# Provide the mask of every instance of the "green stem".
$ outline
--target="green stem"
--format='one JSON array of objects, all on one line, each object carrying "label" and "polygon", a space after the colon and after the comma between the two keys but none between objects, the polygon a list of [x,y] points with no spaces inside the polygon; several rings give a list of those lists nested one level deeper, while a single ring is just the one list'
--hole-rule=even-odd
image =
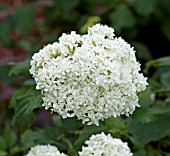
[{"label": "green stem", "polygon": [[166,89],[162,89],[156,90],[153,92],[158,93],[170,92],[170,88]]}]

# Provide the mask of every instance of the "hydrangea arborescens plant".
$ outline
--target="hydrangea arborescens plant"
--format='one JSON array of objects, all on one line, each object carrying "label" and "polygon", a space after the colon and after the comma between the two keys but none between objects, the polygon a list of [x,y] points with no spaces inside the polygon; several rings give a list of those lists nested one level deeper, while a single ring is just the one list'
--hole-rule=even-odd
[{"label": "hydrangea arborescens plant", "polygon": [[67,156],[66,154],[62,153],[60,153],[56,147],[51,145],[36,145],[36,146],[31,148],[31,150],[24,156]]},{"label": "hydrangea arborescens plant", "polygon": [[135,56],[135,52],[133,48],[121,38],[114,37],[114,31],[115,30],[105,25],[97,24],[88,29],[88,33],[84,35],[80,35],[73,31],[69,34],[63,33],[58,42],[51,44],[49,44],[42,49],[32,57],[30,73],[32,74],[36,82],[36,88],[42,91],[44,104],[43,105],[45,108],[58,113],[64,118],[77,116],[76,117],[82,120],[83,123],[99,125],[99,120],[103,120],[110,117],[116,117],[124,114],[128,116],[128,115],[133,113],[136,107],[138,107],[138,98],[137,94],[145,89],[147,84],[146,79],[140,71],[140,65]]},{"label": "hydrangea arborescens plant", "polygon": [[81,153],[80,151],[79,154],[79,156],[131,156],[133,155],[130,150],[130,149],[125,141],[125,143],[120,140],[121,139],[112,138],[112,136],[110,134],[106,135],[102,132],[101,134],[93,135],[90,137],[91,138],[84,143],[88,146],[84,147],[83,145]]}]

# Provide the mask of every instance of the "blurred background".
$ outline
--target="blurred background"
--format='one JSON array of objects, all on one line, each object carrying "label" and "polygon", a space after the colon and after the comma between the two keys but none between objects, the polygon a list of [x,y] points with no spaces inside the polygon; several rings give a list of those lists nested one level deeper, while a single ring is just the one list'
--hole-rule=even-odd
[{"label": "blurred background", "polygon": [[24,60],[31,57],[31,55],[44,45],[56,41],[59,36],[64,32],[69,33],[72,29],[82,34],[86,32],[87,27],[99,22],[113,27],[117,36],[122,36],[125,40],[133,45],[137,51],[136,55],[142,64],[149,60],[169,55],[170,53],[170,0],[94,0],[96,1],[88,0],[36,0],[38,1],[30,0],[0,0],[0,93],[1,91],[0,100],[0,109],[2,109],[14,90],[20,82],[18,79],[13,80],[8,77],[6,63],[11,62],[16,62]]},{"label": "blurred background", "polygon": [[[32,86],[34,83],[28,72],[30,67],[29,63],[32,55],[45,45],[57,41],[59,36],[64,32],[67,33],[74,30],[81,34],[86,33],[88,27],[96,23],[106,24],[114,28],[116,36],[120,36],[133,46],[135,47],[137,58],[141,64],[142,70],[145,69],[144,73],[149,77],[149,87],[140,97],[141,109],[137,110],[132,117],[133,120],[143,123],[139,125],[133,123],[127,132],[130,133],[135,137],[130,138],[132,143],[136,146],[132,146],[134,151],[138,148],[138,142],[133,138],[137,137],[141,141],[144,137],[143,145],[147,144],[147,149],[151,154],[151,156],[159,156],[165,155],[170,152],[170,134],[169,115],[165,117],[170,111],[170,74],[169,70],[170,64],[170,57],[165,57],[170,55],[170,0],[35,0],[0,0],[0,132],[2,129],[4,135],[9,137],[8,132],[15,138],[15,144],[17,144],[16,130],[14,126],[15,133],[11,132],[8,128],[3,128],[7,125],[11,126],[11,122],[14,110],[8,108],[9,103],[15,103],[15,99],[10,101],[11,96],[15,97],[25,91],[21,88],[25,86]],[[40,128],[44,124],[51,122],[47,112],[44,109],[39,112],[39,119],[36,118],[34,123],[39,124]],[[25,146],[25,141],[27,141],[27,133],[22,137],[24,149],[11,148],[13,153],[24,150],[32,146],[31,141]],[[148,133],[144,134],[146,136],[138,136],[138,134],[143,132],[148,125]],[[153,126],[161,128],[152,136]],[[148,153],[141,154],[139,149],[138,156],[150,156]],[[23,92],[14,94],[14,90],[21,89]],[[118,137],[126,138],[122,132]],[[2,138],[0,135],[0,146],[3,144]],[[10,147],[19,147],[13,145],[14,143]],[[157,140],[160,142],[150,142]],[[9,150],[4,146],[4,150]],[[66,120],[67,124],[71,122]],[[155,153],[155,147],[158,149]],[[162,60],[158,58],[164,57]],[[128,122],[133,121],[129,119]],[[118,119],[118,126],[120,122]],[[45,134],[41,133],[44,137]],[[35,136],[40,132],[37,132]],[[41,140],[41,137],[37,139]],[[161,150],[162,154],[159,154]],[[68,129],[67,125],[65,128]],[[18,62],[22,63],[16,64]]]}]

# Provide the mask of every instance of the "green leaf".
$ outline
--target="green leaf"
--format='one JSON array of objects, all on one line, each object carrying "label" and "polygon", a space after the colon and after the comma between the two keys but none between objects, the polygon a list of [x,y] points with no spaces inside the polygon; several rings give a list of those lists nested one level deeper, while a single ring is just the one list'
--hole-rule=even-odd
[{"label": "green leaf", "polygon": [[116,2],[117,4],[119,0],[106,0],[104,1],[103,1],[107,7],[107,8],[111,9],[109,8],[112,8],[116,6]]},{"label": "green leaf", "polygon": [[11,84],[11,82],[12,78],[10,77],[9,76],[8,71],[9,69],[6,64],[0,64],[0,72],[1,70],[0,75],[0,81],[7,84]]},{"label": "green leaf", "polygon": [[125,129],[125,124],[124,120],[120,117],[115,117],[117,118],[112,117],[111,118],[105,119],[104,124],[105,122],[106,127],[108,127],[110,129],[114,128],[121,129]]},{"label": "green leaf", "polygon": [[58,127],[62,127],[62,117],[58,115],[53,115],[52,118],[54,124]]},{"label": "green leaf", "polygon": [[132,116],[131,114],[131,118],[137,122],[146,123],[148,123],[152,121],[156,120],[163,115],[170,112],[170,105],[167,101],[167,104],[166,102],[162,100],[158,100],[158,98],[152,105],[144,106],[142,107],[137,109],[133,114]]},{"label": "green leaf", "polygon": [[108,132],[110,133],[115,137],[121,138],[120,137],[127,134],[126,129],[125,120],[124,120],[120,117],[115,118],[113,117],[106,119],[104,122],[106,126],[107,127],[109,128]]},{"label": "green leaf", "polygon": [[0,136],[0,152],[1,150],[4,151],[8,148],[7,147],[6,142],[4,138],[5,137]]},{"label": "green leaf", "polygon": [[103,132],[108,130],[108,128],[102,123],[101,122],[99,126],[93,125],[89,125],[91,126],[87,125],[85,126],[82,131],[81,134],[80,134],[78,139],[75,143],[75,145],[79,146],[80,148],[81,146],[85,140],[89,139],[91,136],[92,135]]},{"label": "green leaf", "polygon": [[62,119],[62,127],[68,130],[69,131],[75,132],[73,131],[75,130],[80,126],[81,122],[76,119],[78,118],[65,118],[67,119]]},{"label": "green leaf", "polygon": [[64,133],[68,134],[72,134],[71,135],[75,133],[75,130],[79,129],[81,125],[81,121],[77,120],[77,118],[70,118],[62,119],[62,117],[57,115],[56,115],[52,117],[54,124],[58,127],[62,129]]},{"label": "green leaf", "polygon": [[139,109],[133,114],[132,118],[136,120],[136,121],[143,122],[141,123],[149,122],[153,121],[157,119],[163,115],[169,112],[170,112],[170,105],[161,100],[156,100],[153,105],[153,106],[147,108],[141,107],[143,108]]},{"label": "green leaf", "polygon": [[163,20],[161,21],[163,21],[161,25],[160,26],[163,33],[167,38],[169,41],[170,39],[170,33],[169,29],[170,25],[169,16],[168,16]]},{"label": "green leaf", "polygon": [[55,4],[55,6],[63,10],[64,11],[68,11],[74,8],[78,5],[79,0],[72,0],[70,4],[70,0],[53,0]]},{"label": "green leaf", "polygon": [[152,67],[161,67],[168,66],[169,68],[170,64],[170,56],[166,56],[168,57],[157,58],[159,59],[152,60],[146,63],[145,66],[144,73],[148,74],[149,73],[149,69]]},{"label": "green leaf", "polygon": [[142,108],[138,108],[131,117],[132,118],[137,122],[147,123],[152,121],[156,119],[158,117],[154,116],[157,114],[152,112],[154,111],[151,110],[151,108],[147,108],[141,107]]},{"label": "green leaf", "polygon": [[23,49],[24,50],[30,52],[28,51],[32,51],[32,47],[33,48],[30,42],[25,40],[18,40],[17,43],[17,45]]},{"label": "green leaf", "polygon": [[152,86],[153,88],[157,88],[157,89],[162,87],[162,86],[158,81],[153,78],[148,78],[148,82],[149,86]]},{"label": "green leaf", "polygon": [[134,9],[138,12],[137,13],[143,16],[147,16],[151,14],[154,10],[156,6],[157,2],[157,0],[135,0],[133,1],[133,5]]},{"label": "green leaf", "polygon": [[31,88],[23,95],[18,97],[17,100],[17,105],[16,105],[14,114],[12,122],[14,126],[18,128],[20,131],[24,131],[25,130],[29,127],[30,127],[34,118],[34,115],[33,110],[37,108],[40,108],[42,103],[42,96],[40,92],[35,90],[36,89]]},{"label": "green leaf", "polygon": [[28,90],[27,88],[22,88],[17,90],[13,93],[13,94],[10,101],[9,108],[15,108],[15,107],[17,103],[16,101],[18,97],[25,94]]},{"label": "green leaf", "polygon": [[54,128],[52,127],[44,127],[44,128],[36,130],[36,131],[31,133],[31,136],[36,144],[53,144],[57,141],[57,137],[59,137],[62,133]]},{"label": "green leaf", "polygon": [[147,61],[152,59],[152,57],[149,50],[147,46],[139,42],[134,42],[131,44],[133,44],[137,52],[138,53],[136,53],[138,58],[143,60]]},{"label": "green leaf", "polygon": [[151,97],[154,96],[154,95],[151,90],[151,88],[149,85],[145,90],[140,93],[138,97],[139,97],[139,103],[142,107],[150,105],[154,102],[154,98]]},{"label": "green leaf", "polygon": [[11,30],[10,23],[8,22],[4,22],[0,23],[0,40],[4,45],[9,46],[11,42],[10,35]]},{"label": "green leaf", "polygon": [[161,74],[160,77],[160,82],[162,83],[164,87],[170,88],[170,73],[168,72],[167,71],[167,70]]},{"label": "green leaf", "polygon": [[168,57],[164,57],[154,60],[152,60],[156,63],[157,67],[168,66],[170,66],[170,56],[166,56]]},{"label": "green leaf", "polygon": [[28,130],[24,132],[21,136],[21,143],[25,150],[26,149],[33,147],[35,144],[33,140],[32,133],[34,133],[30,130]]},{"label": "green leaf", "polygon": [[0,156],[8,156],[8,153],[5,151],[0,150]]},{"label": "green leaf", "polygon": [[109,17],[112,23],[113,28],[115,28],[119,33],[122,29],[123,28],[130,28],[134,26],[135,24],[135,19],[131,11],[126,5],[122,4],[118,6],[117,6],[115,10],[111,13]]},{"label": "green leaf", "polygon": [[4,137],[6,144],[7,145],[9,149],[14,146],[17,142],[17,136],[16,135],[9,126],[6,126],[5,130],[4,131]]},{"label": "green leaf", "polygon": [[10,68],[9,72],[9,76],[14,76],[23,74],[21,75],[25,75],[29,73],[30,65],[30,60],[25,60],[25,61],[17,63],[12,63],[14,62],[8,63],[9,68]]},{"label": "green leaf", "polygon": [[33,80],[35,79],[30,78],[29,80],[28,78],[26,79],[25,80],[23,83],[24,86],[32,86],[36,84],[37,83]]},{"label": "green leaf", "polygon": [[144,149],[140,149],[138,152],[134,152],[134,155],[132,156],[156,156],[154,154],[149,152]]},{"label": "green leaf", "polygon": [[13,21],[15,25],[16,32],[22,35],[29,31],[33,25],[34,19],[35,19],[36,11],[34,7],[32,6],[30,6],[26,5],[28,6],[23,6],[17,7],[13,15],[12,16]]},{"label": "green leaf", "polygon": [[[62,139],[65,144],[69,147],[69,155],[76,155],[75,152],[75,148],[74,148],[72,143],[76,141],[78,137],[79,131],[80,133],[80,127],[81,129],[82,125],[81,121],[77,120],[77,118],[73,117],[75,118],[68,118],[64,119],[60,116],[58,115],[54,115],[52,118],[54,125],[56,125],[58,133],[59,131],[60,133],[60,137],[58,137],[59,139],[62,135],[63,137],[63,139]],[[60,144],[56,144],[62,149],[63,149],[67,146],[61,147],[60,146],[62,145]]]},{"label": "green leaf", "polygon": [[170,103],[166,102],[163,100],[157,100],[153,106],[153,108],[152,106],[150,110],[151,114],[154,114],[158,116],[159,115],[165,114],[170,112]]},{"label": "green leaf", "polygon": [[151,141],[155,141],[160,139],[168,135],[170,135],[170,124],[169,120],[170,116],[169,114],[164,114],[166,115],[162,115],[161,117],[154,121],[147,123],[139,123],[132,121],[129,126],[128,129],[129,133],[131,133],[135,139],[137,139],[143,146]]},{"label": "green leaf", "polygon": [[166,99],[166,103],[170,104],[170,96]]},{"label": "green leaf", "polygon": [[31,137],[32,137],[34,142],[36,143],[34,144],[52,144],[56,145],[59,149],[63,151],[64,150],[68,149],[67,143],[65,142],[64,142],[66,138],[65,137],[62,130],[58,128],[57,129],[53,127],[50,127],[46,126],[46,127],[39,129],[33,132],[32,131]]}]

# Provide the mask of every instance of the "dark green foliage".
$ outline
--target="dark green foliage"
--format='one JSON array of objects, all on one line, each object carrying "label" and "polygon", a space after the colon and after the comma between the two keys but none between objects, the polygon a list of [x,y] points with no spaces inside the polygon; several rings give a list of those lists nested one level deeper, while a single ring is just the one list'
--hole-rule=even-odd
[{"label": "dark green foliage", "polygon": [[34,141],[32,137],[32,131],[31,130],[27,130],[21,135],[21,139],[20,142],[23,147],[23,149],[27,149],[33,147],[35,145]]},{"label": "dark green foliage", "polygon": [[25,61],[17,63],[9,63],[8,65],[10,69],[9,72],[9,76],[13,76],[20,75],[28,74],[29,72],[30,66],[31,68],[30,64],[30,60],[25,60]]},{"label": "dark green foliage", "polygon": [[88,140],[88,137],[89,139],[91,135],[100,133],[105,131],[108,130],[108,127],[107,127],[103,124],[101,122],[99,126],[93,125],[88,126],[88,125],[84,127],[84,128],[80,134],[78,139],[75,143],[75,145],[79,146],[80,147],[81,147],[84,141]]},{"label": "dark green foliage", "polygon": [[130,28],[134,26],[136,21],[135,20],[135,19],[131,10],[124,4],[119,4],[121,5],[118,5],[114,11],[110,14],[110,19],[112,23],[112,25],[116,30],[116,31],[120,32],[123,28]]},{"label": "dark green foliage", "polygon": [[12,14],[12,19],[14,23],[14,25],[16,32],[20,34],[24,34],[30,30],[33,25],[33,22],[35,18],[35,15],[36,11],[34,7],[30,6],[20,6],[22,7],[17,7],[13,15]]},{"label": "dark green foliage", "polygon": [[11,126],[10,128],[7,124],[4,130],[1,134],[0,139],[0,155],[5,156],[10,155],[14,155],[19,152],[22,150],[20,149],[18,143],[17,145],[18,141],[18,140],[17,136],[11,128]]},{"label": "dark green foliage", "polygon": [[36,89],[30,88],[32,89],[28,89],[26,93],[17,97],[16,96],[15,103],[16,101],[15,111],[12,122],[14,126],[18,128],[21,131],[23,131],[30,127],[32,122],[33,122],[34,116],[33,110],[37,108],[41,107],[42,101],[42,97],[40,92],[35,90]]},{"label": "dark green foliage", "polygon": [[156,141],[166,136],[170,135],[170,124],[169,120],[170,116],[169,114],[164,114],[166,115],[163,115],[158,119],[151,122],[145,123],[137,123],[132,121],[129,126],[128,130],[130,134],[134,137],[134,139],[138,140],[143,146],[151,141]]},{"label": "dark green foliage", "polygon": [[3,22],[5,23],[0,23],[0,40],[4,45],[9,46],[10,46],[11,42],[10,37],[11,27],[9,22]]},{"label": "dark green foliage", "polygon": [[139,0],[135,0],[133,3],[133,6],[136,11],[141,15],[144,16],[148,16],[149,15],[154,11],[157,4],[158,0],[148,0],[150,1],[146,0],[141,0],[143,1]]},{"label": "dark green foliage", "polygon": [[[27,1],[25,5],[15,7],[9,12],[8,5],[0,4],[0,12],[2,12],[0,20],[0,37],[1,55],[7,59],[1,63],[0,70],[0,81],[15,91],[12,96],[10,101],[6,107],[0,112],[0,156],[18,156],[23,155],[32,147],[37,144],[51,144],[56,146],[62,151],[71,156],[78,156],[78,152],[81,148],[85,140],[89,139],[91,135],[103,132],[110,133],[113,137],[122,139],[127,142],[135,156],[169,156],[170,150],[170,61],[169,53],[170,29],[170,0],[164,0],[97,0],[93,1],[89,0],[54,0],[40,2]],[[121,36],[135,48],[137,57],[142,64],[142,68],[144,73],[148,78],[149,85],[146,90],[139,94],[139,101],[140,107],[129,117],[108,118],[97,126],[92,125],[88,126],[83,124],[75,118],[62,119],[58,114],[54,113],[49,116],[44,113],[36,126],[42,108],[42,96],[40,92],[35,89],[35,83],[29,74],[30,64],[30,56],[45,45],[58,40],[58,38],[63,32],[68,33],[74,29],[82,34],[86,32],[88,27],[98,22],[112,26],[115,30],[115,34]],[[6,60],[10,60],[19,53],[27,57],[24,61],[5,64]],[[3,96],[8,94],[8,90],[2,89],[1,100]],[[5,15],[6,10],[10,14]],[[0,106],[4,104],[3,100]],[[153,34],[152,30],[156,30]]]}]

